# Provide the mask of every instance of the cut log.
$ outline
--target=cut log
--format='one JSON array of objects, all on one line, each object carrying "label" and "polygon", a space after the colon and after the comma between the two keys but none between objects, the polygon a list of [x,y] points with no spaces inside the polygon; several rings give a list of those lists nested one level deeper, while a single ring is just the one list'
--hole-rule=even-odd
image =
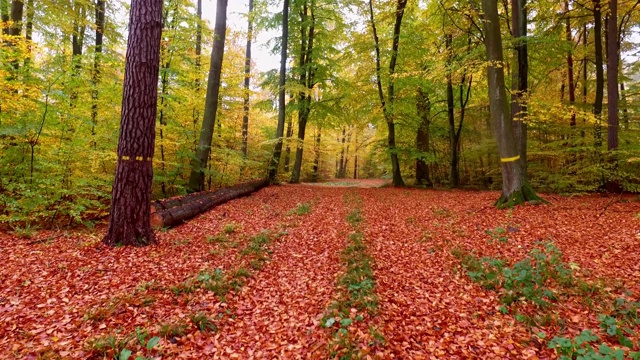
[{"label": "cut log", "polygon": [[182,197],[156,201],[152,203],[151,225],[155,227],[159,227],[163,228],[176,226],[190,219],[215,207],[232,200],[246,196],[269,185],[269,180],[258,180],[212,191],[207,191],[186,195]]}]

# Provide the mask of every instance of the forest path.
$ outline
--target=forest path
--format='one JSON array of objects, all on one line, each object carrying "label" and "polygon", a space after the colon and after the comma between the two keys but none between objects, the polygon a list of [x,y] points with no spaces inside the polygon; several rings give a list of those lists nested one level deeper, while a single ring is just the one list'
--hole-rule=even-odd
[{"label": "forest path", "polygon": [[526,329],[511,316],[499,313],[497,309],[500,305],[495,293],[483,290],[458,271],[453,271],[459,261],[451,255],[452,243],[451,239],[456,237],[453,217],[443,219],[439,211],[424,211],[429,205],[437,203],[440,209],[461,207],[457,199],[446,200],[445,193],[415,190],[390,189],[358,190],[363,199],[365,220],[364,227],[365,238],[369,241],[371,253],[375,259],[376,291],[379,297],[379,313],[376,319],[378,331],[386,338],[386,345],[376,350],[385,354],[385,358],[423,359],[432,358],[491,358],[510,359],[535,358],[540,349],[524,347],[521,343],[528,340],[530,336]]},{"label": "forest path", "polygon": [[[346,214],[341,193],[327,188],[313,188],[314,199],[310,203],[311,213],[290,217],[296,225],[287,229],[287,234],[275,245],[269,261],[243,288],[239,295],[230,300],[229,307],[235,316],[233,320],[223,324],[216,335],[209,342],[208,350],[217,355],[249,359],[279,358],[290,359],[325,358],[327,350],[327,334],[318,323],[334,294],[336,277],[340,270],[339,253],[344,246],[346,235],[344,218]],[[289,189],[303,189],[311,191],[309,187],[283,186],[282,191],[289,194]]]}]

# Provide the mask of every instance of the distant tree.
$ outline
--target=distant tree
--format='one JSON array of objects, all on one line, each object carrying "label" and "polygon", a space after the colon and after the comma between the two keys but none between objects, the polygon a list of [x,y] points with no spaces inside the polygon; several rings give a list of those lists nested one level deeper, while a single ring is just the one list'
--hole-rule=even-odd
[{"label": "distant tree", "polygon": [[282,32],[280,68],[278,87],[278,121],[276,131],[276,142],[269,166],[268,178],[271,182],[275,181],[278,171],[278,166],[282,151],[286,112],[285,106],[286,106],[285,100],[286,95],[285,91],[286,79],[287,51],[288,45],[289,0],[284,0],[282,18]]},{"label": "distant tree", "polygon": [[221,80],[221,76],[226,34],[227,8],[228,0],[217,0],[216,17],[214,32],[214,40],[212,50],[206,95],[203,121],[197,148],[190,175],[188,187],[190,192],[195,192],[204,190],[205,176],[205,171],[209,159],[217,113]]},{"label": "distant tree", "polygon": [[242,152],[244,157],[247,157],[248,128],[249,126],[249,111],[250,91],[251,69],[251,65],[252,55],[251,50],[253,31],[253,23],[252,19],[253,15],[254,0],[249,0],[249,9],[247,17],[248,26],[245,56],[244,88],[243,111],[242,136]]},{"label": "distant tree", "polygon": [[618,147],[618,130],[619,126],[618,101],[618,81],[619,59],[618,17],[617,12],[618,0],[610,0],[609,4],[610,10],[607,25],[607,79],[608,131],[608,150],[616,150]]},{"label": "distant tree", "polygon": [[131,0],[130,21],[126,59],[118,151],[118,158],[112,192],[112,199],[108,231],[102,242],[112,247],[118,244],[137,246],[147,245],[156,242],[150,223],[150,211],[151,189],[153,174],[152,163],[154,150],[160,46],[162,27],[162,0]]}]

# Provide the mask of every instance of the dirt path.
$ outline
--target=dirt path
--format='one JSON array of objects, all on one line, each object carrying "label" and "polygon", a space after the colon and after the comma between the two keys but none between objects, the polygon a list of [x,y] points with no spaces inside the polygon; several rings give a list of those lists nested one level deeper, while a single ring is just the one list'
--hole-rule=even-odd
[{"label": "dirt path", "polygon": [[[345,235],[343,200],[340,192],[327,189],[304,187],[291,187],[312,192],[314,197],[309,215],[291,216],[298,226],[291,228],[274,249],[271,260],[245,287],[240,295],[229,302],[236,318],[222,326],[219,331],[205,346],[214,358],[234,357],[244,359],[270,359],[274,358],[291,359],[325,358],[327,349],[327,335],[318,323],[335,290],[335,277],[340,270],[339,253],[344,245]],[[289,194],[289,189],[285,187],[284,192]]]}]

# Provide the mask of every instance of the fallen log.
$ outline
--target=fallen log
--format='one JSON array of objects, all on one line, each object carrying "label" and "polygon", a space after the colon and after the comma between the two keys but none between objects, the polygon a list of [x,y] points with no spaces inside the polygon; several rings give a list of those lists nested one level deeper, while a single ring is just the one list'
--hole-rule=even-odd
[{"label": "fallen log", "polygon": [[269,180],[258,180],[212,191],[208,191],[186,195],[182,197],[178,198],[156,201],[152,204],[151,225],[154,227],[170,227],[178,225],[190,219],[215,207],[232,200],[246,196],[269,185]]}]

